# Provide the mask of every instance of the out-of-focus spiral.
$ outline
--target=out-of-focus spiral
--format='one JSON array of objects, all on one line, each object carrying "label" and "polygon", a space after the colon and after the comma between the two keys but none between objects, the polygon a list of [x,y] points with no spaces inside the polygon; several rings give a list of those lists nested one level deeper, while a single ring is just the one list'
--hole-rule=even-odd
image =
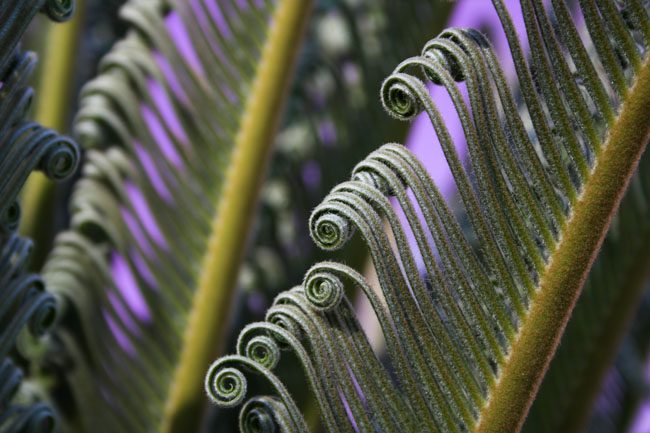
[{"label": "out-of-focus spiral", "polygon": [[354,227],[348,219],[338,213],[333,212],[332,205],[325,202],[324,204],[316,208],[310,217],[310,232],[311,236],[318,246],[326,250],[335,250],[339,249],[351,238],[354,233]]},{"label": "out-of-focus spiral", "polygon": [[256,362],[266,368],[271,369],[275,368],[280,358],[280,349],[277,343],[271,337],[265,336],[256,336],[251,339],[248,342],[245,349],[245,356]]},{"label": "out-of-focus spiral", "polygon": [[54,21],[61,22],[69,20],[75,12],[75,0],[46,0],[42,10],[48,15],[48,17]]},{"label": "out-of-focus spiral", "polygon": [[25,429],[23,431],[19,428],[14,431],[22,431],[44,433],[50,433],[55,431],[57,424],[55,414],[51,407],[42,403],[38,403],[31,407],[21,414],[20,418],[24,420]]},{"label": "out-of-focus spiral", "polygon": [[305,296],[315,310],[322,312],[330,311],[338,306],[344,294],[344,284],[338,277],[331,272],[328,272],[327,268],[320,265],[316,265],[309,270],[305,276],[304,284]]},{"label": "out-of-focus spiral", "polygon": [[231,367],[224,367],[224,363],[230,360],[226,357],[218,360],[210,366],[206,377],[205,388],[208,395],[214,403],[223,408],[235,407],[242,403],[245,397],[247,390],[247,379],[239,369]]},{"label": "out-of-focus spiral", "polygon": [[51,294],[41,293],[38,298],[36,307],[31,316],[29,322],[29,328],[31,333],[36,336],[44,335],[52,326],[56,318],[57,310],[57,306],[56,299]]},{"label": "out-of-focus spiral", "polygon": [[381,90],[381,97],[382,103],[386,111],[392,116],[400,120],[410,120],[416,117],[423,109],[422,102],[412,85],[420,83],[426,93],[426,89],[419,80],[407,74],[398,72],[391,75],[383,82]]},{"label": "out-of-focus spiral", "polygon": [[40,160],[39,167],[48,177],[54,180],[61,180],[65,178],[75,171],[79,162],[80,158],[78,147],[69,139],[65,137],[57,137],[56,142],[50,144],[47,152]]},{"label": "out-of-focus spiral", "polygon": [[5,211],[0,216],[0,233],[7,233],[15,231],[18,227],[20,221],[21,213],[21,209],[20,205],[18,201],[14,201],[13,203],[9,205]]},{"label": "out-of-focus spiral", "polygon": [[20,311],[22,311],[23,323],[27,324],[31,333],[35,336],[40,336],[47,332],[53,324],[56,318],[57,304],[53,295],[45,292],[44,287],[44,283],[40,276],[32,274],[28,274],[19,277],[9,289],[20,295]]}]

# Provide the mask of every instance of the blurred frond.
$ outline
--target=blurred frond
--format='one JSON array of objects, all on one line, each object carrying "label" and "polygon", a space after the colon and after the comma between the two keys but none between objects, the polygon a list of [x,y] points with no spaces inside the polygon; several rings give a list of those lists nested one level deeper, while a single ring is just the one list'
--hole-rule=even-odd
[{"label": "blurred frond", "polygon": [[84,87],[74,129],[87,153],[81,179],[76,183],[71,202],[71,229],[59,235],[43,272],[49,289],[59,299],[64,312],[51,349],[51,362],[57,363],[75,403],[67,421],[71,430],[76,422],[83,431],[110,432],[187,431],[198,425],[204,400],[201,391],[203,368],[218,350],[228,320],[234,281],[249,231],[249,227],[275,126],[282,112],[282,105],[311,2],[300,0],[258,1],[169,1],[131,0],[121,9],[121,15],[130,25],[130,30],[101,61],[99,76]]},{"label": "blurred frond", "polygon": [[22,213],[17,197],[26,179],[33,170],[42,170],[50,179],[63,180],[76,170],[80,153],[73,142],[53,131],[26,119],[34,91],[26,84],[37,60],[33,53],[23,53],[17,45],[26,27],[39,9],[58,21],[68,18],[74,9],[74,2],[40,1],[4,2],[0,3],[0,431],[9,433],[28,432],[52,432],[56,425],[53,410],[29,393],[21,389],[23,358],[16,350],[16,340],[24,329],[35,337],[41,337],[53,324],[56,312],[55,298],[45,292],[41,277],[26,272],[32,246],[32,242],[15,234]]}]

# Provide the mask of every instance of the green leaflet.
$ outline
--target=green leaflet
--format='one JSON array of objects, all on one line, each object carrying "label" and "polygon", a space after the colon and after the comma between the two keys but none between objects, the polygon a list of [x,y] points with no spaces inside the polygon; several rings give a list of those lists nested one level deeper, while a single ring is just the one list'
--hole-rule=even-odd
[{"label": "green leaflet", "polygon": [[[436,130],[480,246],[474,250],[418,160],[400,145],[386,144],[358,165],[351,181],[336,186],[310,218],[311,237],[324,249],[338,249],[358,231],[368,246],[380,283],[385,304],[358,274],[343,265],[323,262],[309,270],[302,286],[278,296],[262,322],[251,325],[241,332],[236,354],[220,358],[209,368],[205,389],[216,403],[230,407],[245,401],[246,378],[241,367],[263,374],[275,391],[274,406],[250,400],[239,413],[243,432],[278,423],[287,431],[306,431],[304,420],[286,390],[271,371],[281,348],[290,348],[302,362],[306,378],[318,402],[323,423],[329,432],[375,431],[518,432],[568,320],[585,279],[649,136],[646,114],[650,108],[650,67],[645,59],[650,33],[647,12],[639,1],[582,1],[582,11],[598,57],[590,58],[564,2],[553,1],[553,12],[559,24],[557,34],[541,1],[521,0],[532,58],[527,64],[502,1],[494,0],[511,47],[526,108],[521,118],[489,43],[476,30],[450,29],[426,45],[421,56],[403,61],[383,84],[382,101],[391,115],[407,120],[426,110]],[[365,291],[382,327],[395,380],[372,352],[343,292],[348,285]],[[468,144],[471,170],[466,171],[421,78],[410,72],[419,68],[431,80],[447,89],[454,101]],[[420,277],[404,233],[412,231],[427,268],[426,280]],[[401,224],[387,197],[395,197],[408,223]],[[465,81],[470,105],[463,100],[455,81]],[[531,120],[535,135],[529,136],[523,122]]]},{"label": "green leaflet", "polygon": [[33,243],[15,234],[21,214],[17,196],[29,174],[34,170],[42,170],[51,180],[62,180],[75,172],[79,158],[79,152],[74,142],[26,118],[34,92],[27,83],[36,61],[34,53],[24,53],[16,46],[27,25],[39,10],[45,12],[54,20],[61,21],[68,18],[74,10],[74,2],[42,1],[5,2],[0,3],[0,122],[0,431],[8,433],[54,431],[56,424],[52,408],[41,402],[38,393],[21,387],[23,354],[16,350],[16,340],[25,327],[32,336],[39,337],[46,333],[54,322],[56,307],[54,298],[46,292],[41,277],[26,272]]},{"label": "green leaflet", "polygon": [[296,0],[227,2],[175,2],[130,0],[120,13],[133,27],[103,60],[100,75],[84,87],[74,130],[87,151],[82,176],[74,190],[71,206],[71,230],[60,235],[44,269],[45,280],[64,308],[50,360],[66,371],[64,381],[74,396],[75,411],[68,420],[68,428],[102,432],[189,431],[199,424],[203,400],[200,392],[204,367],[216,353],[227,319],[237,267],[245,244],[250,218],[284,96],[310,2]]}]

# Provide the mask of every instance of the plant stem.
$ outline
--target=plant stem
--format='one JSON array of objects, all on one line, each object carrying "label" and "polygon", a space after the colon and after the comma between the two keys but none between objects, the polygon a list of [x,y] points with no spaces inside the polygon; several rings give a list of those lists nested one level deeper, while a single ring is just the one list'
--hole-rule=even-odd
[{"label": "plant stem", "polygon": [[203,390],[204,377],[208,366],[217,355],[225,339],[226,331],[236,278],[246,245],[250,223],[256,207],[258,192],[263,179],[277,124],[283,111],[282,106],[290,84],[292,72],[311,8],[312,0],[281,0],[273,17],[273,22],[244,114],[231,159],[221,200],[212,224],[212,233],[202,265],[198,288],[194,298],[194,306],[186,329],[183,348],[167,402],[161,429],[162,433],[182,433],[195,430],[195,426],[200,422],[201,411],[206,401]]},{"label": "plant stem", "polygon": [[531,303],[531,307],[510,350],[511,354],[500,373],[496,386],[491,390],[489,399],[482,411],[475,433],[508,433],[520,431],[521,427],[559,342],[588,273],[647,142],[650,134],[650,123],[647,118],[650,108],[650,62],[646,60],[627,99],[624,103],[594,168],[573,210],[556,250],[549,259],[549,263],[540,281],[540,287]]}]

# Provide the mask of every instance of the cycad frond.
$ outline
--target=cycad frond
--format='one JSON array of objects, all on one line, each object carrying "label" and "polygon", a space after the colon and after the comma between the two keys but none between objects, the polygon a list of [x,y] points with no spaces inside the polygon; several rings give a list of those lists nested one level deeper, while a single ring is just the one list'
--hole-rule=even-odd
[{"label": "cycad frond", "polygon": [[60,235],[43,273],[49,288],[60,300],[65,316],[56,334],[63,348],[53,354],[56,362],[66,352],[73,368],[65,375],[77,408],[75,415],[85,431],[189,431],[199,423],[203,401],[200,392],[204,366],[215,356],[227,319],[236,271],[245,246],[249,222],[282,104],[310,2],[299,0],[261,1],[169,1],[131,0],[120,13],[133,27],[103,60],[100,75],[84,87],[74,131],[87,151],[83,174],[72,195],[71,230]]},{"label": "cycad frond", "polygon": [[24,53],[16,46],[28,23],[40,9],[54,19],[62,20],[70,15],[74,9],[74,2],[42,1],[0,2],[0,20],[2,27],[0,34],[0,432],[53,431],[56,425],[52,409],[20,389],[22,376],[22,359],[16,352],[16,340],[25,327],[32,335],[41,336],[50,328],[56,315],[54,298],[45,292],[42,278],[26,272],[32,246],[32,242],[15,234],[22,213],[16,197],[32,170],[41,170],[52,180],[62,180],[74,172],[79,160],[79,151],[74,143],[53,131],[25,119],[34,93],[27,83],[36,61],[34,53]]},{"label": "cycad frond", "polygon": [[[353,269],[333,263],[318,264],[307,273],[303,285],[278,296],[263,322],[248,326],[239,337],[236,355],[222,357],[213,364],[205,381],[208,393],[219,405],[232,406],[243,401],[247,383],[241,367],[264,374],[278,395],[273,406],[254,400],[242,409],[242,430],[275,420],[290,431],[305,431],[305,423],[286,390],[269,370],[277,363],[280,347],[288,347],[297,354],[320,407],[322,420],[329,432],[376,431],[514,432],[519,431],[613,216],[644,149],[650,130],[646,115],[650,107],[650,66],[646,60],[650,31],[650,22],[641,1],[581,1],[581,8],[590,36],[580,35],[564,2],[555,0],[550,10],[540,1],[521,0],[532,57],[527,64],[503,1],[493,0],[509,42],[525,105],[521,116],[486,37],[471,29],[449,29],[426,45],[421,55],[402,62],[384,83],[381,94],[386,109],[398,119],[411,119],[422,110],[430,116],[457,185],[474,232],[466,237],[422,165],[409,151],[394,143],[383,146],[356,167],[352,180],[337,186],[313,213],[310,222],[312,238],[324,249],[338,249],[357,231],[367,244],[380,282],[384,302]],[[346,286],[362,289],[372,304],[382,328],[395,377],[395,381],[373,353],[343,293]],[[421,69],[424,75],[449,92],[463,127],[471,161],[466,171],[424,82],[412,70]],[[426,267],[427,279],[421,279],[405,234],[413,232]],[[465,80],[470,104],[463,99],[456,82]],[[583,38],[590,39],[598,56],[589,57]],[[399,202],[399,213],[390,205],[389,196]],[[528,134],[524,123],[531,121],[535,133]],[[477,239],[479,247],[473,250],[469,239]],[[401,212],[409,223],[399,223]],[[553,27],[549,13],[559,22]]]}]

